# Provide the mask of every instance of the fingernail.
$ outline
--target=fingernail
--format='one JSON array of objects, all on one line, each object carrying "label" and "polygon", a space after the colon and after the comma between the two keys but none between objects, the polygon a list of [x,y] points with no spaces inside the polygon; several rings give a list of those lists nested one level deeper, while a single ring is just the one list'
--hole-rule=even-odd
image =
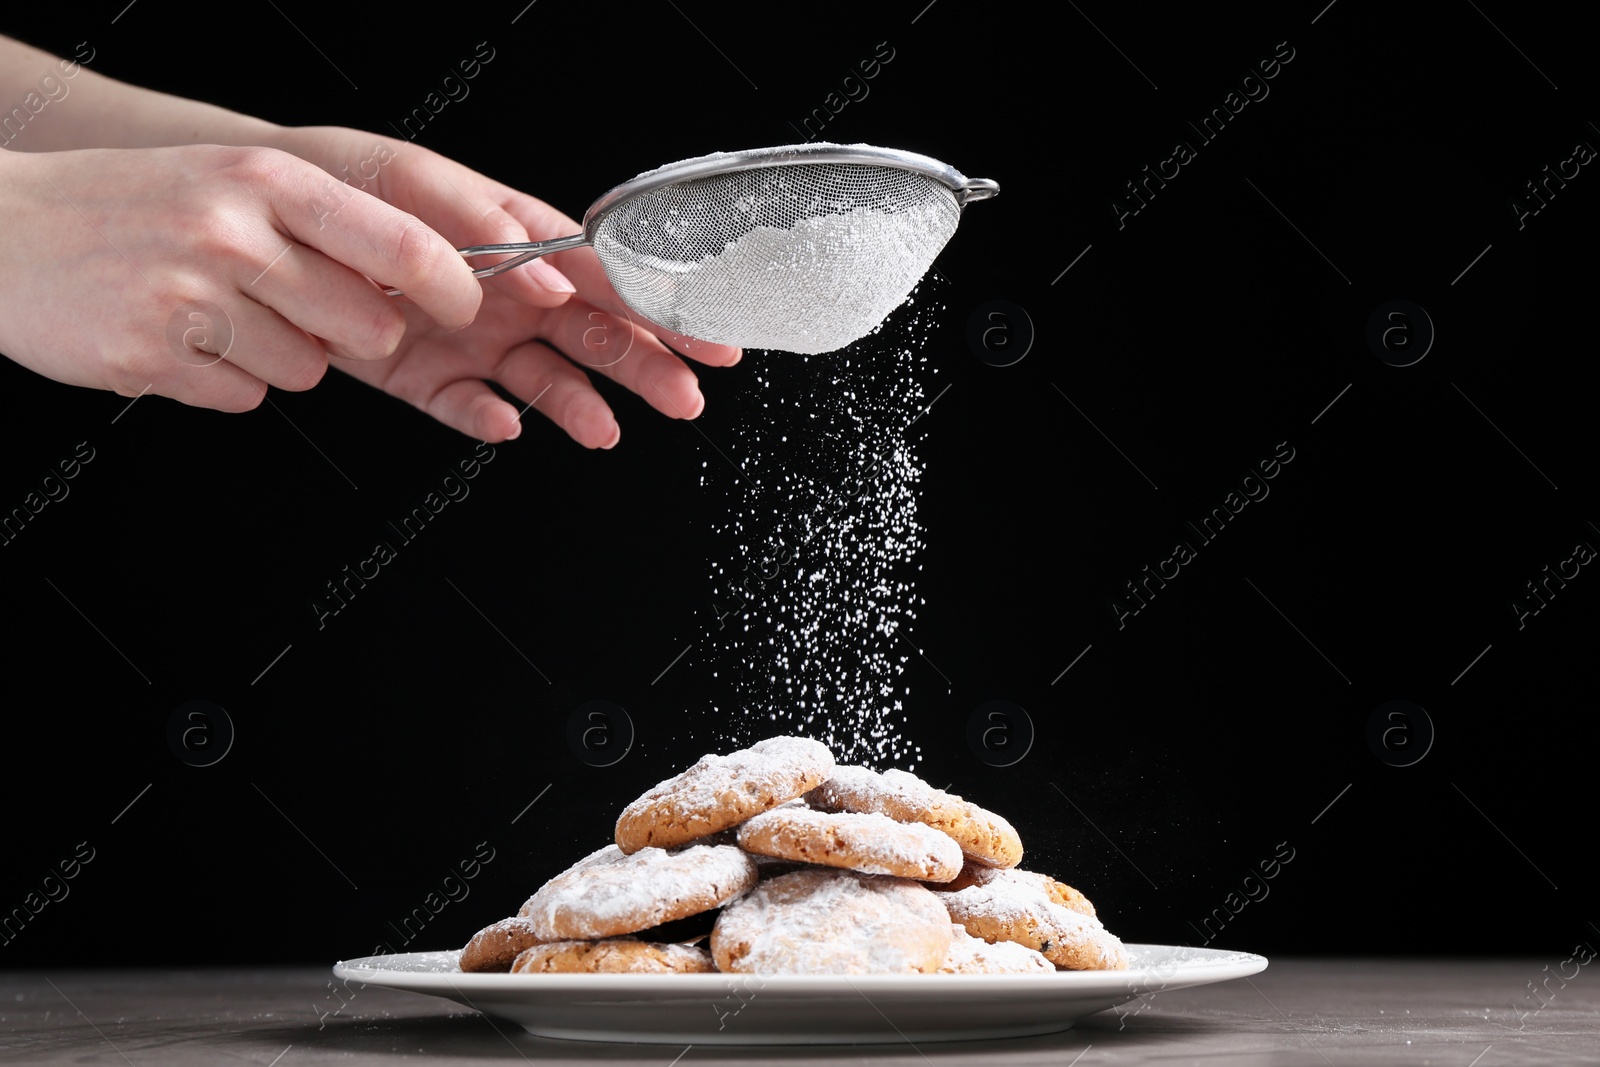
[{"label": "fingernail", "polygon": [[576,287],[563,273],[547,260],[540,258],[529,263],[529,271],[543,287],[553,292],[569,294],[577,293]]},{"label": "fingernail", "polygon": [[691,408],[692,413],[687,416],[690,420],[696,418],[705,410],[705,400],[703,394],[697,391],[696,396],[698,403]]},{"label": "fingernail", "polygon": [[522,431],[522,424],[519,419],[513,426],[511,430],[507,435],[506,440],[514,440],[518,438]]},{"label": "fingernail", "polygon": [[620,439],[620,427],[613,422],[613,429],[608,442],[600,447],[607,450],[614,448]]}]

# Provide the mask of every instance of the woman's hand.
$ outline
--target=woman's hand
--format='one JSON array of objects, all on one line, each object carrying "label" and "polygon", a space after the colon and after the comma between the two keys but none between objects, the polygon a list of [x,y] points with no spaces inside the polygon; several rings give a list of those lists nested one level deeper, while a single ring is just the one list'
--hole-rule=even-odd
[{"label": "woman's hand", "polygon": [[[687,339],[630,315],[587,247],[547,257],[482,282],[483,300],[473,324],[459,331],[433,315],[405,284],[389,283],[406,293],[408,328],[394,355],[372,362],[337,355],[334,365],[411,403],[465,434],[494,443],[520,433],[519,408],[532,405],[586,447],[610,448],[621,435],[613,413],[587,377],[592,370],[619,382],[670,418],[695,418],[704,406],[694,373],[667,345],[704,364],[727,367],[740,359],[740,349]],[[316,163],[344,181],[348,194],[370,193],[422,220],[454,246],[553,239],[579,233],[582,225],[548,205],[414,144],[341,128],[285,128],[271,143]],[[334,199],[327,200],[326,226],[337,227],[345,216]],[[493,380],[523,402],[515,407],[498,397],[485,382]],[[474,267],[493,262],[480,257]]]},{"label": "woman's hand", "polygon": [[[330,361],[472,436],[495,442],[520,433],[517,408],[495,396],[485,380],[496,381],[589,447],[610,447],[620,435],[614,419],[585,373],[592,368],[626,385],[669,416],[693,418],[703,405],[693,374],[658,338],[711,365],[735,363],[740,351],[633,326],[588,249],[558,256],[573,282],[543,259],[481,284],[455,246],[556,237],[578,232],[577,224],[544,204],[417,146],[338,128],[268,130],[277,147],[193,146],[0,155],[0,352],[52,379],[137,396],[148,392],[227,412],[254,409],[270,386],[301,391],[318,383]],[[382,295],[380,284],[405,291],[403,301]]]},{"label": "woman's hand", "polygon": [[135,396],[147,392],[229,412],[254,408],[270,385],[293,390],[311,388],[326,370],[328,351],[354,361],[384,359],[401,347],[409,325],[406,314],[372,284],[374,275],[406,288],[417,311],[444,329],[459,329],[474,320],[483,290],[450,243],[412,216],[365,194],[345,200],[335,224],[319,224],[318,205],[327,198],[328,175],[305,161],[272,148],[188,147],[0,154],[0,352],[56,380]]}]

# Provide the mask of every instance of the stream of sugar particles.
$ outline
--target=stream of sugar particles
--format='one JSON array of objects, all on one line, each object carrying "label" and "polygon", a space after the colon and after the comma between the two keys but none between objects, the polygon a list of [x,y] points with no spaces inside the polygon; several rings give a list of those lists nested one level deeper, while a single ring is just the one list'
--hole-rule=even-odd
[{"label": "stream of sugar particles", "polygon": [[737,746],[781,731],[803,734],[827,744],[841,761],[910,767],[920,760],[920,748],[906,736],[907,667],[917,654],[910,635],[922,601],[914,589],[925,532],[916,515],[922,464],[916,454],[934,373],[923,350],[941,309],[930,274],[880,328],[843,351],[814,356],[762,352],[726,450],[737,472],[716,455],[704,460],[701,485],[728,498],[727,518],[714,524],[711,603],[704,613],[712,671],[733,691],[737,707],[715,707],[726,743]]}]

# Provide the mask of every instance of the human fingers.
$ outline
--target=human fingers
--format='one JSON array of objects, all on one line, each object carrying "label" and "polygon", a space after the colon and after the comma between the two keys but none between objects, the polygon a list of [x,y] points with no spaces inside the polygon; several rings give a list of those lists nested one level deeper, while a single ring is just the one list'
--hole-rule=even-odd
[{"label": "human fingers", "polygon": [[585,447],[607,449],[614,447],[620,439],[620,429],[610,408],[584,372],[546,343],[531,341],[511,349],[494,372],[494,379],[560,427],[575,441]]},{"label": "human fingers", "polygon": [[234,413],[252,410],[260,404],[268,389],[267,383],[227,358],[236,345],[235,315],[248,315],[240,306],[231,315],[210,301],[190,301],[173,312],[164,336],[153,332],[123,347],[106,360],[103,385],[123,396],[136,397],[148,394],[166,397],[193,406]]},{"label": "human fingers", "polygon": [[251,248],[242,250],[233,258],[230,278],[241,295],[322,343],[328,352],[356,359],[381,359],[393,354],[406,333],[407,325],[403,310],[362,275],[317,250],[270,231],[256,235]]},{"label": "human fingers", "polygon": [[244,178],[264,190],[271,210],[286,236],[379,283],[399,289],[424,312],[445,328],[462,328],[474,319],[482,298],[482,287],[454,246],[418,218],[367,193],[335,181],[321,169],[287,153],[271,149],[245,150],[236,165]]},{"label": "human fingers", "polygon": [[[589,448],[610,448],[621,435],[609,408],[583,371],[541,341],[518,342],[491,359],[477,358],[462,350],[404,354],[399,365],[332,357],[331,362],[347,372],[407,402],[446,425],[472,437],[492,443],[515,438],[522,432],[522,420],[531,409],[550,418],[576,441]],[[522,401],[516,407],[504,401],[486,383],[489,379],[499,383]]]},{"label": "human fingers", "polygon": [[[495,194],[510,194],[503,186],[443,157],[411,144],[396,149],[394,167],[386,177],[385,192],[389,200],[420,218],[458,247],[486,244],[519,243],[545,239],[531,235],[525,225],[505,208]],[[517,300],[535,307],[556,307],[577,291],[573,283],[547,258],[542,257],[496,276],[495,285]],[[561,230],[562,220],[572,228],[553,235],[564,236],[579,232],[580,227],[544,204],[545,212],[531,211],[529,215],[549,224],[552,230]],[[475,270],[494,262],[485,256],[470,261]]]},{"label": "human fingers", "polygon": [[[319,383],[327,370],[328,356],[323,343],[269,308],[239,294],[233,294],[222,311],[226,322],[211,325],[209,342],[191,356],[194,346],[186,346],[169,326],[168,346],[179,361],[194,369],[234,367],[245,372],[264,389],[268,385],[291,391],[309,390]],[[219,362],[212,362],[208,353],[215,353]]]},{"label": "human fingers", "polygon": [[429,397],[423,410],[444,424],[481,441],[495,443],[516,438],[523,431],[517,409],[497,395],[484,381],[472,378],[462,378],[444,384]]},{"label": "human fingers", "polygon": [[618,316],[575,299],[548,317],[543,337],[580,367],[603,374],[637,394],[658,411],[674,418],[691,419],[699,416],[705,404],[693,371],[633,316]]}]

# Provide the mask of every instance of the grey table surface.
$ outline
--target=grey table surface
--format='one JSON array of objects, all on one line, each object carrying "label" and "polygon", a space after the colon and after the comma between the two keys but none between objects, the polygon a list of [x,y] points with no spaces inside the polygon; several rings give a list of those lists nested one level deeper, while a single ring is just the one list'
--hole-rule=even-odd
[{"label": "grey table surface", "polygon": [[1253,978],[1171,992],[1088,1017],[1071,1030],[1047,1036],[994,1041],[795,1048],[674,1047],[558,1041],[535,1037],[445,1000],[402,991],[366,987],[337,1013],[328,1013],[330,971],[325,968],[210,970],[58,970],[0,973],[0,1063],[144,1064],[379,1065],[421,1060],[446,1063],[674,1063],[951,1062],[981,1059],[992,1064],[1304,1064],[1328,1067],[1367,1063],[1502,1067],[1513,1064],[1600,1064],[1600,977],[1584,969],[1565,983],[1549,977],[1556,965],[1544,960],[1349,960],[1279,959]]}]

